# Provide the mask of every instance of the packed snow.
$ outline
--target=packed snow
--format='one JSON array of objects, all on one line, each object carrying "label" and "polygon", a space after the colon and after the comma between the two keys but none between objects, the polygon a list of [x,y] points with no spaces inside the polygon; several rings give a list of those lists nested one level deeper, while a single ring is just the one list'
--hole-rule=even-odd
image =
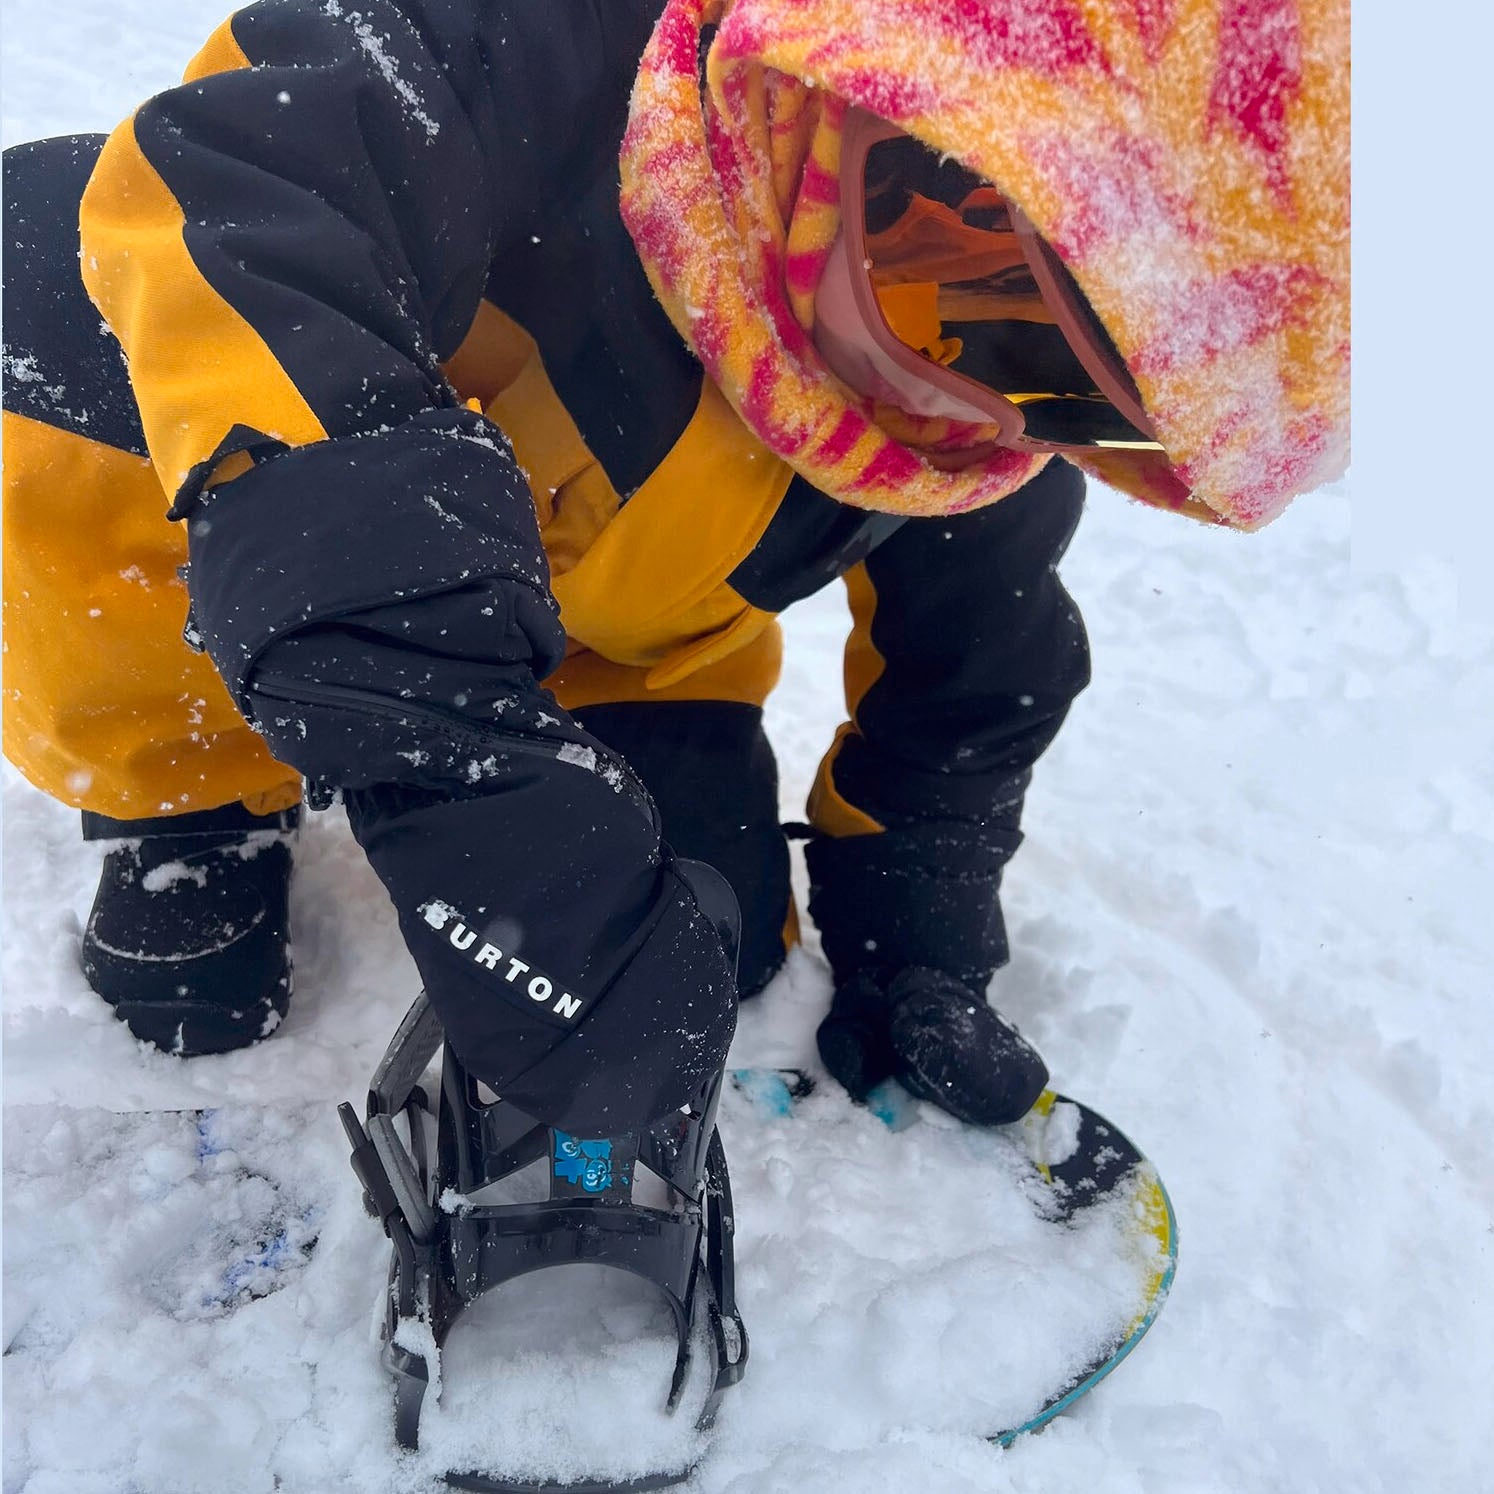
[{"label": "packed snow", "polygon": [[[1105,1311],[1107,1253],[1098,1235],[1061,1239],[1026,1213],[994,1143],[934,1118],[898,1132],[824,1094],[781,1121],[730,1098],[722,1120],[738,1203],[739,1296],[754,1354],[689,1487],[690,1494],[985,1494],[1484,1490],[1493,1449],[1486,1400],[1494,1368],[1494,1028],[1488,1009],[1494,951],[1494,636],[1454,612],[1450,565],[1408,553],[1374,575],[1350,567],[1350,483],[1301,499],[1277,525],[1250,538],[1198,529],[1096,489],[1063,573],[1092,633],[1096,679],[1038,772],[1005,898],[1015,957],[990,994],[1046,1056],[1058,1087],[1109,1114],[1154,1160],[1178,1210],[1182,1260],[1169,1305],[1137,1353],[1072,1413],[1003,1453],[979,1435]],[[660,1413],[673,1350],[656,1302],[622,1283],[562,1272],[507,1288],[458,1329],[420,1459],[397,1455],[373,1332],[388,1246],[361,1209],[332,1106],[360,1096],[417,983],[386,898],[336,813],[313,817],[301,840],[294,903],[298,990],[282,1030],[252,1051],[184,1062],[141,1048],[85,986],[76,953],[101,854],[79,840],[76,818],[6,770],[4,782],[4,1489],[7,1494],[406,1494],[476,1448],[561,1476],[606,1462],[619,1471],[698,1451],[687,1421]],[[221,16],[206,0],[152,7],[5,0],[4,141],[107,126],[173,75]],[[786,674],[769,710],[788,818],[799,818],[814,767],[834,731],[845,612],[837,588],[789,613]],[[813,939],[743,1018],[732,1063],[816,1067],[812,1033],[830,994]]]}]

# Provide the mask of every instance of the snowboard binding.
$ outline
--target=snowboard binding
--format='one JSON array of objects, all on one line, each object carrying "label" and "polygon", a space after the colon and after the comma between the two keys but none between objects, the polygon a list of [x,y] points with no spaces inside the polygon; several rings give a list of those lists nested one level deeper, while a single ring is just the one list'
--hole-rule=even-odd
[{"label": "snowboard binding", "polygon": [[[421,1081],[445,1038],[441,1022],[423,993],[408,1012],[371,1081],[365,1125],[346,1102],[338,1108],[369,1214],[379,1220],[393,1247],[381,1352],[395,1383],[395,1432],[401,1447],[417,1448],[421,1408],[439,1354],[458,1316],[479,1297],[520,1276],[551,1266],[586,1263],[620,1268],[657,1286],[672,1309],[678,1349],[666,1407],[675,1412],[687,1386],[702,1315],[711,1358],[709,1384],[696,1426],[710,1427],[726,1389],[741,1379],[748,1356],[748,1337],[735,1303],[732,1205],[725,1155],[714,1122],[723,1075],[708,1077],[686,1106],[635,1134],[602,1139],[573,1138],[491,1095],[446,1044],[435,1111]],[[481,1202],[482,1192],[543,1160],[548,1174],[548,1197],[534,1202]],[[454,1471],[445,1476],[453,1487],[502,1494],[557,1487]],[[661,1489],[690,1476],[691,1468],[631,1480],[566,1485],[571,1492]]]}]

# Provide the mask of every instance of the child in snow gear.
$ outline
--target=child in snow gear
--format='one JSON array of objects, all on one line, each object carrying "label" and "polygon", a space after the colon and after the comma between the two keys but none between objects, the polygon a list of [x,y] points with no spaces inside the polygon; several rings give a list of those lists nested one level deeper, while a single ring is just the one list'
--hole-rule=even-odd
[{"label": "child in snow gear", "polygon": [[[1081,506],[1081,482],[1053,449],[1152,503],[1249,529],[1342,465],[1346,424],[1346,175],[1339,169],[1343,30],[1337,0],[1302,0],[1271,26],[1189,0],[1190,16],[1093,18],[1056,0],[1051,24],[1011,31],[998,1],[950,14],[915,5],[758,0],[364,7],[355,19],[300,0],[270,0],[233,15],[189,68],[187,86],[152,99],[113,135],[23,146],[8,158],[7,349],[7,751],[37,783],[90,812],[130,822],[239,805],[263,815],[293,804],[301,777],[344,793],[458,1049],[537,1060],[567,1022],[515,977],[496,1002],[421,909],[523,928],[522,948],[483,938],[587,1005],[577,1032],[606,1028],[601,997],[656,934],[674,985],[718,988],[716,1021],[682,997],[698,1051],[679,1057],[687,1077],[725,1045],[730,1005],[706,949],[667,942],[693,920],[652,830],[626,816],[638,773],[663,809],[663,843],[723,867],[745,908],[741,988],[760,989],[778,965],[792,912],[761,706],[779,668],[775,612],[842,575],[853,597],[846,722],[822,766],[810,806],[812,907],[840,986],[932,968],[979,992],[1006,952],[997,898],[1030,771],[1088,676],[1082,625],[1052,573]],[[74,274],[67,195],[82,197],[83,283],[129,354],[128,383]],[[593,867],[594,902],[554,895],[567,856]],[[182,646],[180,565],[190,556],[191,630],[207,658]],[[920,47],[885,43],[916,12]],[[594,1041],[565,1084],[608,1059]]]},{"label": "child in snow gear", "polygon": [[[856,1091],[884,1073],[975,1122],[1008,1119],[1040,1081],[1041,1061],[980,999],[1007,950],[997,897],[1032,769],[1089,676],[1083,625],[1054,572],[1083,505],[1081,469],[1167,510],[1250,530],[1344,467],[1347,430],[1347,36],[1345,0],[1155,7],[857,0],[367,0],[354,11],[306,0],[264,0],[225,21],[185,75],[112,134],[24,147],[7,176],[7,465],[8,755],[48,792],[111,819],[288,806],[306,778],[322,800],[340,791],[461,1065],[537,1123],[585,1137],[639,1135],[704,1092],[730,1044],[736,998],[770,979],[794,920],[762,706],[780,667],[776,612],[841,576],[852,599],[845,722],[821,766],[809,804],[811,905],[838,988],[820,1043],[830,1069]],[[744,915],[738,977],[677,856],[711,860],[732,882]],[[57,204],[81,193],[82,260]],[[129,359],[100,337],[83,286]]]}]

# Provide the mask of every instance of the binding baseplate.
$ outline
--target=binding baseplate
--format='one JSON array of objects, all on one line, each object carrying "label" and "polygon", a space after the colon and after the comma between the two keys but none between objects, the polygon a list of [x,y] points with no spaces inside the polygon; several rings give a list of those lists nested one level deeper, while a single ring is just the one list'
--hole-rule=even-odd
[{"label": "binding baseplate", "polygon": [[[714,1123],[722,1075],[709,1077],[687,1105],[637,1134],[606,1138],[573,1138],[491,1095],[445,1045],[436,1111],[421,1081],[445,1040],[442,1024],[423,993],[404,1018],[371,1082],[365,1123],[346,1102],[338,1108],[369,1214],[380,1222],[393,1247],[381,1354],[394,1379],[395,1433],[401,1447],[418,1447],[421,1408],[435,1368],[411,1343],[442,1348],[458,1316],[478,1298],[515,1278],[551,1266],[586,1263],[616,1267],[656,1285],[669,1303],[677,1334],[677,1355],[666,1406],[678,1408],[690,1374],[694,1340],[703,1308],[711,1359],[709,1387],[696,1426],[710,1427],[725,1390],[743,1377],[749,1341],[735,1304],[732,1206],[725,1155]],[[449,1486],[492,1494],[521,1494],[562,1487],[570,1494],[665,1488],[691,1475],[691,1467],[630,1480],[560,1484],[510,1481],[482,1471],[446,1473]],[[527,1203],[473,1203],[485,1188],[547,1157],[550,1196]],[[633,1191],[648,1176],[654,1202],[640,1203]]]}]

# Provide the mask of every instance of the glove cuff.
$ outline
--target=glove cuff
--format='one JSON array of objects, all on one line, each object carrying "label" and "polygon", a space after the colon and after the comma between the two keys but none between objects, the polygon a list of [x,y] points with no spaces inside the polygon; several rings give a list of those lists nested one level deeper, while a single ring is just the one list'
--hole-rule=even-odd
[{"label": "glove cuff", "polygon": [[[208,651],[239,708],[279,758],[313,780],[345,788],[389,781],[439,782],[450,773],[416,773],[432,745],[421,736],[458,740],[464,722],[485,724],[559,662],[565,645],[527,485],[496,428],[468,410],[429,411],[390,432],[317,443],[269,459],[208,495],[194,509],[188,524],[190,612],[188,638]],[[435,729],[400,714],[409,702],[432,706],[447,718]]]}]

